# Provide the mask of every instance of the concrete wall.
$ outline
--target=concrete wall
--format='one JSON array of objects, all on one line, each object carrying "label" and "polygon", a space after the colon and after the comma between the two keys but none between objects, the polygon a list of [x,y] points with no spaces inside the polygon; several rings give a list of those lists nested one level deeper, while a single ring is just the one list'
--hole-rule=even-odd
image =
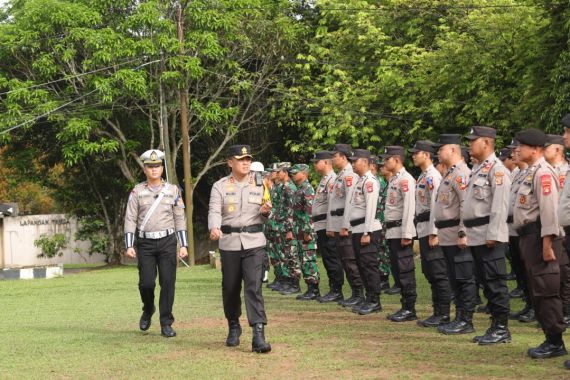
[{"label": "concrete wall", "polygon": [[[48,265],[61,263],[66,264],[94,263],[103,262],[105,258],[104,255],[94,255],[90,258],[87,253],[89,246],[89,242],[83,241],[76,241],[72,238],[77,230],[77,220],[61,214],[51,215],[34,215],[3,218],[0,228],[0,267],[9,268],[16,268],[28,266]],[[36,257],[42,252],[40,248],[34,246],[34,241],[44,234],[51,236],[57,233],[64,233],[68,240],[67,248],[63,252],[63,256],[50,259]],[[78,248],[82,255],[73,251]]]}]

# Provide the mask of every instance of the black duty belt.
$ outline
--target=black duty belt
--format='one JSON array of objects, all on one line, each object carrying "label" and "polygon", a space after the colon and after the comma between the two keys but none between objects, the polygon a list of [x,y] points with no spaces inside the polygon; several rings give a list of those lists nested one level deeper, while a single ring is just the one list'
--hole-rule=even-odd
[{"label": "black duty belt", "polygon": [[486,217],[481,217],[472,219],[464,220],[463,222],[465,227],[471,228],[485,225],[489,224],[490,218],[489,216],[484,216]]},{"label": "black duty belt", "polygon": [[541,225],[540,221],[535,221],[537,222],[532,222],[524,225],[516,230],[516,231],[519,236],[523,236],[533,234],[539,234],[540,236],[541,230]]},{"label": "black duty belt", "polygon": [[331,216],[343,216],[344,214],[345,209],[343,208],[338,208],[338,209],[330,211]]},{"label": "black duty belt", "polygon": [[570,226],[565,226],[567,227],[563,227],[564,233],[565,231],[566,236],[570,236]]},{"label": "black duty belt", "polygon": [[385,224],[386,229],[389,229],[397,227],[402,226],[402,220],[396,220],[392,221],[386,221]]},{"label": "black duty belt", "polygon": [[428,210],[417,215],[414,219],[414,221],[416,224],[421,222],[425,222],[429,221],[431,214],[429,210]]},{"label": "black duty belt", "polygon": [[223,226],[221,226],[221,229],[222,233],[226,234],[233,233],[253,233],[262,232],[263,230],[263,224],[257,224],[253,225],[240,227],[232,227],[227,225]]},{"label": "black duty belt", "polygon": [[449,219],[451,220],[435,221],[435,224],[436,228],[440,229],[443,228],[448,228],[457,226],[460,224],[460,220],[458,219]]},{"label": "black duty belt", "polygon": [[509,224],[512,224],[513,222],[513,215],[509,215],[507,218],[507,221],[505,221]]},{"label": "black duty belt", "polygon": [[324,214],[320,214],[313,217],[313,222],[317,222],[322,221],[327,219],[327,215],[326,213]]},{"label": "black duty belt", "polygon": [[365,221],[365,217],[349,221],[352,228],[353,227],[363,224]]}]

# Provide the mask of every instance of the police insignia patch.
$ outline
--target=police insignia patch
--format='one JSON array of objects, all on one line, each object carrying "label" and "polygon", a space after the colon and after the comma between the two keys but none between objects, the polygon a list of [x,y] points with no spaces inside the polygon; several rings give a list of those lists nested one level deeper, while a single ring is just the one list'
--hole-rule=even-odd
[{"label": "police insignia patch", "polygon": [[408,184],[408,180],[404,179],[405,180],[401,180],[400,183],[401,187],[403,192],[408,192],[409,188]]},{"label": "police insignia patch", "polygon": [[152,161],[156,161],[158,157],[157,153],[154,151],[153,150],[150,156],[150,158]]},{"label": "police insignia patch", "polygon": [[369,193],[373,192],[373,183],[369,182],[367,183],[366,184],[366,191]]},{"label": "police insignia patch", "polygon": [[434,188],[433,178],[431,177],[427,177],[426,181],[430,190],[433,190]]},{"label": "police insignia patch", "polygon": [[353,177],[351,176],[346,176],[345,178],[345,182],[347,187],[351,187],[353,182]]},{"label": "police insignia patch", "polygon": [[543,195],[549,195],[552,191],[552,178],[550,174],[545,174],[541,176],[541,183],[542,191]]},{"label": "police insignia patch", "polygon": [[519,203],[522,205],[524,205],[526,202],[526,197],[523,195],[521,195],[519,199]]},{"label": "police insignia patch", "polygon": [[560,187],[564,187],[566,177],[565,173],[564,175],[560,175],[559,178]]},{"label": "police insignia patch", "polygon": [[499,186],[503,184],[504,173],[499,171],[495,173],[495,181],[497,186]]}]

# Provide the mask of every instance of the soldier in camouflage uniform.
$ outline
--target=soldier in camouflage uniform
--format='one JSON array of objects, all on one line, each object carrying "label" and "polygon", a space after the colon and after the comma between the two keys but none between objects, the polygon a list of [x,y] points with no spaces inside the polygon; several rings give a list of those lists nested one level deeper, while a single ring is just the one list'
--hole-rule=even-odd
[{"label": "soldier in camouflage uniform", "polygon": [[280,288],[280,293],[284,295],[296,294],[300,292],[299,281],[301,275],[299,259],[297,253],[297,245],[294,234],[294,219],[293,206],[295,195],[297,188],[289,176],[290,163],[280,163],[277,176],[282,186],[279,207],[274,209],[277,226],[279,233],[279,247],[284,257],[284,263],[283,268],[286,276],[285,285]]},{"label": "soldier in camouflage uniform", "polygon": [[270,215],[265,226],[265,233],[267,240],[267,251],[271,264],[274,268],[275,277],[275,281],[266,287],[279,292],[286,283],[286,279],[288,275],[279,232],[279,227],[276,218],[275,210],[279,210],[281,199],[282,186],[277,177],[279,163],[274,163],[271,167],[272,172],[270,178],[273,183],[273,185],[270,190],[270,197],[273,211]]},{"label": "soldier in camouflage uniform", "polygon": [[[380,186],[380,191],[378,200],[376,217],[383,225],[384,221],[384,214],[385,200],[387,196],[388,186],[388,180],[391,174],[387,171],[383,169],[383,162],[379,161],[378,157],[373,156],[371,167],[371,172],[378,179]],[[380,277],[381,275],[381,290],[385,290],[389,289],[390,262],[387,243],[384,230],[381,230],[381,237],[378,254]]]},{"label": "soldier in camouflage uniform", "polygon": [[294,233],[297,244],[298,257],[300,262],[301,270],[308,289],[305,293],[296,297],[296,299],[305,301],[314,300],[320,297],[319,284],[320,277],[317,262],[317,258],[316,247],[317,249],[316,236],[312,219],[312,207],[315,196],[315,191],[308,179],[309,171],[309,166],[305,164],[297,164],[292,167],[289,172],[297,186],[293,208],[294,212]]}]

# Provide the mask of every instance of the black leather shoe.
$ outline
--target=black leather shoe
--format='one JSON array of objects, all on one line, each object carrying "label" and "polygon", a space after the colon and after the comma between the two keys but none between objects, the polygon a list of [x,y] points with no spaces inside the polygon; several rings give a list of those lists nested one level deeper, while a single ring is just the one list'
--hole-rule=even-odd
[{"label": "black leather shoe", "polygon": [[364,290],[362,289],[352,289],[352,294],[350,298],[344,300],[338,301],[338,304],[344,307],[351,307],[362,304],[365,300],[364,294]]},{"label": "black leather shoe", "polygon": [[265,341],[264,326],[261,322],[252,326],[253,331],[252,346],[252,351],[259,353],[266,353],[271,351],[271,345]]},{"label": "black leather shoe", "polygon": [[313,284],[309,284],[308,289],[305,293],[297,296],[295,300],[305,301],[309,301],[317,299],[320,297],[320,292],[318,286],[318,285]]},{"label": "black leather shoe", "polygon": [[449,315],[432,315],[426,319],[417,321],[418,326],[431,328],[432,327],[436,327],[440,325],[445,324],[450,322],[450,318]]},{"label": "black leather shoe", "polygon": [[570,360],[566,360],[564,363],[565,368],[570,370]]},{"label": "black leather shoe", "polygon": [[394,286],[384,291],[385,294],[389,295],[393,295],[400,294],[401,292],[401,288],[397,287],[394,284]]},{"label": "black leather shoe", "polygon": [[318,302],[322,303],[326,303],[337,302],[343,300],[343,296],[342,292],[334,290],[331,290],[330,292],[323,296],[318,298]]},{"label": "black leather shoe", "polygon": [[140,318],[139,325],[140,330],[142,331],[146,331],[150,328],[151,324],[151,320],[152,316],[156,310],[154,306],[151,314],[146,314],[148,313],[143,312]]},{"label": "black leather shoe", "polygon": [[437,330],[446,335],[453,335],[466,334],[475,332],[472,322],[468,322],[463,320],[453,321],[456,323],[451,323],[447,325],[439,326],[442,328]]},{"label": "black leather shoe", "polygon": [[566,355],[567,353],[564,344],[558,345],[553,344],[548,341],[544,341],[540,346],[534,348],[530,348],[527,352],[530,357],[536,359],[551,358]]},{"label": "black leather shoe", "polygon": [[527,312],[520,315],[519,316],[518,321],[524,323],[530,323],[536,321],[535,311],[534,308],[531,308],[527,310]]},{"label": "black leather shoe", "polygon": [[228,335],[226,341],[226,346],[231,347],[237,346],[241,343],[239,339],[242,333],[242,330],[240,325],[239,320],[230,320],[228,321],[229,329]]},{"label": "black leather shoe", "polygon": [[381,304],[378,302],[366,302],[358,309],[357,313],[360,315],[366,315],[379,312],[382,310]]},{"label": "black leather shoe", "polygon": [[490,345],[500,343],[506,343],[511,342],[511,335],[509,330],[507,326],[503,324],[499,323],[487,330],[486,334],[479,339],[477,343],[480,345]]},{"label": "black leather shoe", "polygon": [[516,287],[518,288],[512,289],[514,290],[510,292],[509,295],[510,298],[522,298],[524,294],[524,291],[520,288]]},{"label": "black leather shoe", "polygon": [[412,321],[417,319],[417,317],[415,311],[405,309],[401,309],[395,313],[388,316],[388,319],[394,322],[399,322]]},{"label": "black leather shoe", "polygon": [[170,325],[166,325],[161,327],[161,335],[168,338],[177,336],[176,335],[176,332],[174,331]]}]

